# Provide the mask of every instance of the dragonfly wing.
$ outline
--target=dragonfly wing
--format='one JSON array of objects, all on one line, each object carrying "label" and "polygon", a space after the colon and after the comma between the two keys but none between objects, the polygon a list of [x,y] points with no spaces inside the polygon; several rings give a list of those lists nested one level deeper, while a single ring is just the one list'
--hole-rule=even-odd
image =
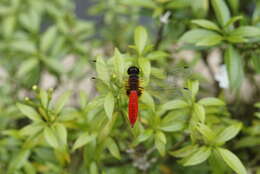
[{"label": "dragonfly wing", "polygon": [[144,90],[146,90],[151,94],[157,98],[159,98],[162,100],[176,99],[177,98],[183,97],[183,92],[188,91],[186,90],[182,90],[184,89],[186,80],[190,78],[192,74],[191,70],[188,66],[184,65],[179,65],[177,66],[173,66],[171,70],[163,70],[152,72],[149,85],[144,87]]}]

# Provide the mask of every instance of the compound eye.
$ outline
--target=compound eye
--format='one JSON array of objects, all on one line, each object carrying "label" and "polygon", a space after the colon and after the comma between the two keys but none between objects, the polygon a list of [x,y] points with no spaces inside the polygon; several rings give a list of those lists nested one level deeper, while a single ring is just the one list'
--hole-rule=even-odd
[{"label": "compound eye", "polygon": [[139,68],[138,68],[134,66],[130,66],[132,67],[129,67],[127,72],[129,75],[132,74],[139,74]]}]

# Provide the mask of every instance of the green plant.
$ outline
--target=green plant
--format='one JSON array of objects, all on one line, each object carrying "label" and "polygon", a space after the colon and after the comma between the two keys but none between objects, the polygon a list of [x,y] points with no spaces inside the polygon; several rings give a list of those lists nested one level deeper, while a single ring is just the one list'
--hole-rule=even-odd
[{"label": "green plant", "polygon": [[[37,0],[3,0],[0,4],[0,22],[2,26],[0,34],[0,159],[0,173],[17,174],[34,174],[38,173],[51,174],[70,174],[127,173],[131,174],[140,173],[162,174],[179,173],[184,174],[195,173],[234,174],[259,173],[259,125],[259,82],[257,78],[260,71],[259,55],[260,25],[260,5],[258,1],[234,0],[112,0],[104,1],[96,0],[88,10],[88,14],[98,16],[102,24],[79,18],[74,14],[75,2],[67,0]],[[125,82],[128,78],[127,69],[132,65],[138,66],[140,70],[141,85],[144,89],[139,101],[138,120],[132,129],[129,123],[127,110],[128,104],[128,97],[125,90]],[[226,68],[229,85],[222,88],[216,76],[216,71],[223,63]],[[165,74],[174,79],[180,89],[162,91],[164,88],[170,88],[175,85],[164,83]],[[179,74],[179,68],[185,65],[190,67]],[[217,53],[219,58],[213,57],[211,53]],[[213,63],[217,58],[220,63]],[[159,91],[152,87],[159,87]],[[92,75],[97,77],[91,80]]]}]

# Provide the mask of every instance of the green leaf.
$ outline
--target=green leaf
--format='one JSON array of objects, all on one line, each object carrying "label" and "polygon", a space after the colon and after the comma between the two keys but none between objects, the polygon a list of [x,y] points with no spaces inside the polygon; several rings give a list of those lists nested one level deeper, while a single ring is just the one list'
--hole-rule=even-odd
[{"label": "green leaf", "polygon": [[198,103],[204,106],[224,106],[225,104],[223,101],[217,98],[209,97],[205,97],[207,98],[204,98],[200,100],[199,101]]},{"label": "green leaf", "polygon": [[54,26],[50,27],[48,29],[42,36],[40,44],[40,50],[43,52],[49,51],[47,50],[50,49],[52,46],[56,38],[57,32],[57,28]]},{"label": "green leaf", "polygon": [[144,91],[143,92],[141,98],[142,103],[144,103],[153,111],[155,111],[155,106],[154,101],[152,97],[148,92]]},{"label": "green leaf", "polygon": [[98,55],[96,62],[96,68],[97,74],[99,78],[100,79],[108,85],[110,81],[110,75],[107,68],[108,68],[108,67],[101,57],[99,56]]},{"label": "green leaf", "polygon": [[26,174],[37,174],[36,169],[36,168],[32,163],[27,161],[24,166],[24,170]]},{"label": "green leaf", "polygon": [[183,100],[179,100],[178,98],[177,100],[173,100],[166,103],[161,106],[158,111],[158,115],[161,115],[170,110],[181,109],[187,108],[189,106],[188,103],[187,103]]},{"label": "green leaf", "polygon": [[221,26],[225,26],[225,24],[229,21],[230,17],[230,12],[227,5],[224,0],[211,0],[212,5],[216,16],[218,21],[219,22]]},{"label": "green leaf", "polygon": [[193,153],[197,152],[199,147],[197,146],[199,145],[190,145],[186,146],[180,149],[170,152],[170,154],[176,157],[182,158],[185,157],[189,156]]},{"label": "green leaf", "polygon": [[135,140],[134,145],[138,145],[138,144],[147,140],[153,135],[153,130],[149,129],[146,130],[139,135]]},{"label": "green leaf", "polygon": [[233,169],[237,174],[247,174],[247,172],[245,168],[237,156],[230,151],[226,149],[222,148],[217,148],[218,153],[219,152],[223,159],[229,167]]},{"label": "green leaf", "polygon": [[105,112],[108,118],[109,119],[111,120],[112,118],[114,109],[115,101],[113,94],[110,92],[106,95],[104,102],[104,106]]},{"label": "green leaf", "polygon": [[209,1],[207,0],[196,0],[192,1],[188,0],[189,4],[190,5],[192,9],[192,13],[194,17],[203,17],[207,16],[209,9]]},{"label": "green leaf", "polygon": [[60,66],[60,62],[57,60],[51,57],[45,57],[41,59],[41,60],[51,73],[58,74],[62,74],[64,71],[63,66]]},{"label": "green leaf", "polygon": [[169,55],[169,54],[163,51],[154,51],[152,52],[147,55],[146,54],[146,58],[148,58],[150,60],[155,60],[164,59],[168,57]]},{"label": "green leaf", "polygon": [[48,94],[45,90],[41,89],[40,90],[40,97],[41,103],[44,108],[47,108],[48,102]]},{"label": "green leaf", "polygon": [[[85,109],[85,112],[89,112],[92,113],[90,112],[97,110],[95,109],[100,109],[104,108],[104,97],[100,98],[96,98],[88,103]],[[87,117],[88,121],[91,121],[93,118],[93,116],[89,116]]]},{"label": "green leaf", "polygon": [[198,92],[199,88],[199,82],[196,80],[188,80],[187,84],[187,88],[191,91],[191,96],[193,100],[194,100]]},{"label": "green leaf", "polygon": [[14,172],[24,166],[30,155],[30,150],[28,149],[22,149],[19,153],[15,154],[11,161],[10,162],[8,168],[7,174],[11,174],[16,173]]},{"label": "green leaf", "polygon": [[260,108],[260,102],[258,102],[254,104],[254,107],[259,108]]},{"label": "green leaf", "polygon": [[252,26],[242,26],[232,31],[230,34],[232,36],[249,37],[247,38],[255,37],[259,37],[260,35],[260,28]]},{"label": "green leaf", "polygon": [[259,60],[260,54],[255,54],[253,55],[252,55],[251,59],[253,67],[256,72],[256,73],[260,74],[260,58]]},{"label": "green leaf", "polygon": [[63,93],[57,100],[55,104],[55,113],[60,113],[64,106],[67,102],[69,98],[70,97],[72,92],[71,91],[67,91]]},{"label": "green leaf", "polygon": [[89,135],[89,133],[85,132],[87,133],[83,133],[79,136],[74,144],[72,150],[73,148],[73,152],[74,151],[79,148],[89,143],[94,140],[95,140],[96,136],[97,135],[91,134],[93,135]]},{"label": "green leaf", "polygon": [[260,3],[259,0],[256,4],[256,7],[254,11],[253,15],[252,19],[253,17],[253,24],[256,24],[260,22]]},{"label": "green leaf", "polygon": [[204,139],[207,144],[213,144],[213,140],[214,141],[216,136],[214,132],[206,125],[202,124],[199,123],[197,126],[197,130],[202,134]]},{"label": "green leaf", "polygon": [[162,119],[162,120],[160,124],[160,130],[162,130],[166,132],[173,132],[182,130],[184,127],[184,122],[176,119],[175,115],[170,114],[168,115]]},{"label": "green leaf", "polygon": [[7,15],[9,16],[4,16],[6,17],[2,19],[3,23],[2,21],[2,28],[3,34],[5,37],[9,37],[13,34],[16,24],[16,16],[12,15]]},{"label": "green leaf", "polygon": [[23,26],[24,27],[28,30],[33,33],[37,33],[39,29],[40,24],[40,20],[41,18],[39,14],[36,10],[30,9],[32,10],[28,10],[30,11],[20,15],[19,18],[20,21]]},{"label": "green leaf", "polygon": [[22,136],[32,136],[38,133],[43,130],[44,126],[43,124],[35,123],[31,124],[30,124],[22,128],[19,132]]},{"label": "green leaf", "polygon": [[192,117],[196,120],[201,122],[204,123],[206,114],[205,115],[205,110],[203,106],[197,103],[196,102],[193,106],[193,110]]},{"label": "green leaf", "polygon": [[144,86],[146,86],[149,82],[151,71],[151,64],[149,60],[145,58],[139,58],[138,61],[139,66],[141,69],[141,73],[143,74],[144,78]]},{"label": "green leaf", "polygon": [[217,136],[215,140],[217,142],[215,143],[221,144],[226,142],[227,141],[228,141],[236,136],[239,132],[242,126],[242,124],[241,123],[237,123],[235,124],[230,126],[221,131]]},{"label": "green leaf", "polygon": [[238,139],[240,140],[236,142],[235,147],[236,148],[252,148],[256,146],[259,146],[260,145],[260,141],[259,137],[255,136],[246,136],[248,137],[244,137],[240,139]]},{"label": "green leaf", "polygon": [[166,7],[172,9],[178,9],[188,7],[190,5],[190,1],[188,0],[175,0],[173,1],[169,1],[169,3],[167,3]]},{"label": "green leaf", "polygon": [[120,156],[120,153],[117,145],[113,139],[112,138],[108,138],[106,141],[106,146],[111,154],[116,158],[118,159],[122,158]]},{"label": "green leaf", "polygon": [[48,127],[45,127],[44,130],[44,136],[47,143],[54,148],[58,148],[59,146],[58,140],[56,134],[55,136],[55,132],[53,131],[54,130]]},{"label": "green leaf", "polygon": [[243,16],[237,16],[233,17],[230,19],[229,20],[225,25],[224,28],[227,28],[239,20],[243,19]]},{"label": "green leaf", "polygon": [[155,139],[157,139],[163,143],[163,144],[167,144],[165,143],[167,142],[165,134],[161,131],[157,131],[155,135]]},{"label": "green leaf", "polygon": [[20,111],[26,116],[30,119],[34,121],[42,121],[41,118],[41,116],[36,112],[34,108],[30,107],[30,106],[19,103],[16,104]]},{"label": "green leaf", "polygon": [[114,53],[113,62],[115,72],[116,76],[118,76],[121,81],[124,73],[124,63],[122,55],[119,51],[118,49],[115,49]]},{"label": "green leaf", "polygon": [[253,115],[260,119],[260,112],[257,112]]},{"label": "green leaf", "polygon": [[86,107],[87,103],[88,94],[87,96],[86,92],[81,90],[79,93],[79,102],[82,109]]},{"label": "green leaf", "polygon": [[145,28],[141,26],[137,27],[135,30],[134,39],[135,45],[140,56],[141,55],[142,55],[143,52],[147,42],[147,37],[148,39],[147,33]]},{"label": "green leaf", "polygon": [[97,166],[95,162],[92,162],[90,166],[90,167],[89,171],[90,169],[90,174],[99,174],[98,171],[98,170]]},{"label": "green leaf", "polygon": [[11,47],[13,50],[29,54],[34,54],[36,51],[36,47],[34,43],[28,40],[17,40],[11,43]]},{"label": "green leaf", "polygon": [[208,158],[209,164],[210,165],[212,169],[212,173],[215,174],[221,174],[228,173],[226,172],[230,170],[229,169],[227,165],[225,163],[220,155],[214,147],[212,151],[212,152],[209,159]]},{"label": "green leaf", "polygon": [[239,54],[235,48],[234,48],[230,44],[225,52],[225,63],[227,67],[228,74],[230,85],[230,86],[232,89],[236,89],[240,87],[244,77],[243,65],[241,56]]},{"label": "green leaf", "polygon": [[238,13],[239,8],[240,0],[227,0],[230,6],[233,13],[236,14]]},{"label": "green leaf", "polygon": [[189,31],[183,34],[179,40],[181,42],[187,43],[190,44],[195,44],[205,38],[206,38],[217,35],[217,33],[213,31],[202,29],[194,29]]},{"label": "green leaf", "polygon": [[189,156],[184,158],[182,161],[183,166],[191,166],[199,164],[205,161],[206,160],[207,160],[211,153],[211,148],[209,147],[203,146],[199,148],[194,152],[194,153]]},{"label": "green leaf", "polygon": [[239,43],[248,42],[248,39],[245,38],[240,35],[227,35],[226,37],[225,35],[225,40],[229,41],[231,43]]},{"label": "green leaf", "polygon": [[17,76],[21,78],[22,77],[24,76],[35,68],[38,64],[38,60],[33,58],[30,58],[30,59],[23,61],[18,70],[17,75]]},{"label": "green leaf", "polygon": [[221,36],[217,34],[213,35],[211,35],[202,39],[202,40],[197,42],[196,45],[197,46],[214,46],[218,44],[220,44],[223,39],[222,36]]},{"label": "green leaf", "polygon": [[165,154],[166,149],[165,151],[165,149],[166,139],[164,134],[162,133],[158,133],[157,131],[155,138],[155,145],[161,156],[164,156]]},{"label": "green leaf", "polygon": [[57,136],[59,140],[59,142],[60,142],[62,146],[66,146],[67,144],[67,131],[66,127],[62,124],[61,123],[57,123],[57,125],[56,123],[54,127],[55,129],[56,134],[57,132]]},{"label": "green leaf", "polygon": [[208,20],[202,19],[196,19],[198,20],[193,20],[191,21],[192,23],[197,25],[203,28],[211,30],[220,31],[221,31],[219,27],[214,23]]},{"label": "green leaf", "polygon": [[137,0],[121,0],[120,3],[131,6],[134,6],[148,8],[152,8],[150,9],[156,8],[156,3],[154,1],[150,0],[141,0],[143,1]]}]

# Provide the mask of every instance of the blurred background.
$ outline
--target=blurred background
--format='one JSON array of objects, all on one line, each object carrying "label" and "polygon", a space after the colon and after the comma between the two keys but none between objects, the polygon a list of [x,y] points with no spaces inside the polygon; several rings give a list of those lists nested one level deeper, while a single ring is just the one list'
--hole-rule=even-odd
[{"label": "blurred background", "polygon": [[[231,142],[229,146],[236,151],[249,169],[249,173],[260,173],[259,146],[260,125],[259,116],[260,79],[260,0],[223,0],[225,9],[220,8],[229,18],[229,26],[225,27],[221,25],[221,18],[211,0],[69,0],[0,0],[0,6],[0,139],[0,173],[30,174],[39,173],[53,174],[68,173],[77,173],[77,169],[81,165],[80,160],[76,158],[78,154],[84,154],[83,149],[76,153],[71,151],[71,159],[75,160],[73,164],[65,167],[57,162],[50,148],[29,146],[33,150],[29,152],[19,151],[29,140],[19,134],[19,130],[30,123],[29,119],[25,118],[16,107],[16,103],[35,96],[32,89],[34,85],[47,90],[51,88],[55,91],[52,95],[55,99],[67,90],[73,90],[74,94],[68,105],[81,112],[78,93],[84,90],[92,98],[96,95],[95,86],[89,79],[96,75],[95,62],[97,55],[101,55],[105,61],[109,62],[116,48],[128,58],[134,55],[130,45],[134,45],[134,32],[136,27],[141,25],[146,28],[148,35],[148,44],[153,46],[153,54],[148,59],[154,61],[151,65],[160,65],[163,70],[171,69],[172,63],[183,62],[189,64],[200,83],[198,98],[207,97],[217,97],[226,101],[230,118],[243,122],[245,125],[239,138]],[[109,173],[160,173],[169,174],[202,172],[203,173],[211,173],[207,165],[186,169],[177,165],[171,166],[172,158],[166,157],[162,165],[156,153],[155,157],[148,160],[140,157],[126,157],[122,160],[109,162],[111,155],[105,159],[104,169]],[[248,27],[246,31],[239,30],[239,37],[221,39],[221,41],[208,41],[206,45],[198,46],[193,40],[197,36],[185,38],[183,37],[186,32],[202,27],[191,21],[197,19],[206,19],[214,23],[222,29],[216,32],[223,36],[229,36],[229,31],[234,31],[242,26]],[[79,132],[72,127],[76,125],[84,131],[83,120],[67,126],[73,130],[69,138],[71,147]],[[234,58],[229,65],[225,58],[230,53],[229,46],[235,49]],[[85,162],[88,167],[81,170],[81,174],[91,168],[91,174],[96,172],[96,164],[89,168],[89,163]],[[124,143],[119,143],[124,153],[129,154]],[[144,150],[150,150],[151,146],[145,146]],[[180,135],[172,138],[174,143]],[[240,142],[240,147],[235,148],[235,144]],[[110,136],[120,135],[119,131]],[[241,57],[241,61],[237,61],[236,57]],[[119,130],[125,130],[119,126]],[[77,114],[87,114],[82,112]],[[139,161],[138,165],[135,160]]]}]

